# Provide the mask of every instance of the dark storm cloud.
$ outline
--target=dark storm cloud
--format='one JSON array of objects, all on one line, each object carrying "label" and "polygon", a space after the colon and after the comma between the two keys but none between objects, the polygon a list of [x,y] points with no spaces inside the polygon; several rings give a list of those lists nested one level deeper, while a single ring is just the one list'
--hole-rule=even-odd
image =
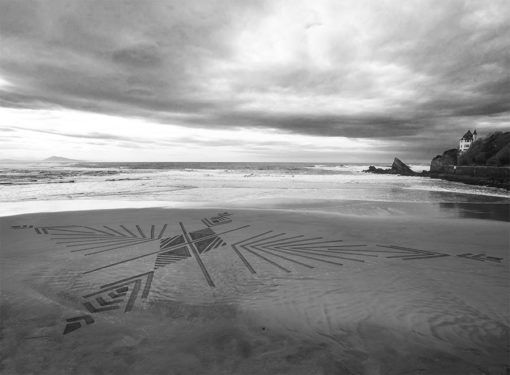
[{"label": "dark storm cloud", "polygon": [[[274,11],[274,2],[249,3],[230,0],[202,1],[136,1],[0,0],[0,27],[2,50],[0,57],[0,76],[10,83],[0,90],[0,106],[16,108],[67,108],[125,116],[149,118],[160,122],[210,128],[246,127],[279,129],[286,132],[312,135],[363,138],[400,138],[408,142],[434,142],[439,134],[452,135],[462,132],[482,116],[489,118],[510,112],[510,4],[507,0],[341,2],[346,9],[357,6],[373,16],[368,25],[355,24],[350,36],[336,32],[327,21],[312,17],[303,21],[303,40],[314,32],[326,32],[323,42],[330,65],[320,67],[313,62],[315,57],[300,40],[287,48],[296,52],[293,60],[262,65],[238,61],[235,39]],[[364,41],[356,40],[358,28],[365,28]],[[287,97],[298,97],[296,106],[284,104]],[[301,110],[299,103],[306,103],[317,110]],[[362,106],[364,98],[367,102],[378,101],[377,105]],[[88,134],[88,138],[102,138],[100,134]],[[265,108],[268,102],[274,104],[274,108]],[[329,98],[326,104],[320,101]]]},{"label": "dark storm cloud", "polygon": [[271,114],[245,111],[236,113],[230,112],[212,115],[206,118],[196,118],[187,120],[191,123],[206,125],[208,123],[221,124],[233,127],[274,128],[284,131],[310,135],[329,136],[339,136],[359,138],[384,138],[414,134],[419,127],[418,123],[411,123],[407,120],[389,116],[343,115],[296,115],[291,113],[285,114]]}]

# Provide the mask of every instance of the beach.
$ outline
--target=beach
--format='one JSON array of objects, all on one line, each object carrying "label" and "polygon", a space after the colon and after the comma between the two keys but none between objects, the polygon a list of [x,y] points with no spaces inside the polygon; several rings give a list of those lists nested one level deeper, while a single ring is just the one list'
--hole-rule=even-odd
[{"label": "beach", "polygon": [[308,200],[265,198],[249,209],[230,205],[200,208],[148,208],[75,211],[14,215],[1,218],[3,373],[86,374],[280,373],[288,374],[505,374],[508,370],[510,319],[508,291],[509,280],[507,200],[482,198],[433,205],[416,202],[329,200],[310,196]]},{"label": "beach", "polygon": [[449,1],[279,1],[18,1],[0,0],[0,309],[0,375],[510,375],[510,63],[510,1],[453,0]]}]

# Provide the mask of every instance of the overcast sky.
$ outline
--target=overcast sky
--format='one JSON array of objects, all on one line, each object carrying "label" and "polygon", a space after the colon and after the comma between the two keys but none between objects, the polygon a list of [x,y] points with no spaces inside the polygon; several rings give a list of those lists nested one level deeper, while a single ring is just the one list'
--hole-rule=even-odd
[{"label": "overcast sky", "polygon": [[125,0],[0,0],[0,158],[42,158],[53,155],[92,160],[164,161],[391,161],[395,155],[406,161],[429,160],[446,149],[456,147],[459,138],[469,129],[476,128],[481,136],[496,130],[510,130],[510,1],[506,0],[404,0],[280,0],[258,1],[222,0]]}]

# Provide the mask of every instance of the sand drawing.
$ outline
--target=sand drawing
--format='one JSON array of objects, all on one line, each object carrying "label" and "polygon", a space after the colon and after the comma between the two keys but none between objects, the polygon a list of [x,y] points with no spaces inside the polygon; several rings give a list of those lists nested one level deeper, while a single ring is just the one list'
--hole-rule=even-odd
[{"label": "sand drawing", "polygon": [[142,290],[141,297],[143,299],[147,298],[149,293],[154,273],[152,271],[126,278],[101,286],[98,291],[82,296],[86,299],[92,299],[83,303],[89,312],[93,313],[111,310],[120,309],[121,305],[125,302],[124,312],[128,312],[131,311],[141,289]]},{"label": "sand drawing", "polygon": [[491,262],[500,263],[504,259],[500,257],[496,257],[488,256],[484,253],[476,254],[468,253],[464,253],[466,254],[460,254],[456,256],[460,257],[465,258],[467,259],[480,261],[485,262]]},{"label": "sand drawing", "polygon": [[15,226],[11,226],[11,229],[35,229],[33,230],[37,233],[35,234],[48,234],[46,230],[43,228],[35,227],[32,225],[17,225]]},{"label": "sand drawing", "polygon": [[66,325],[63,334],[65,335],[82,327],[81,321],[83,321],[88,325],[94,323],[94,319],[89,315],[81,315],[83,316],[79,316],[71,318],[66,319],[67,324]]},{"label": "sand drawing", "polygon": [[[98,268],[84,272],[85,274],[94,272],[156,254],[153,270],[142,274],[132,276],[103,285],[98,290],[83,296],[83,305],[89,313],[94,314],[109,311],[123,309],[125,313],[132,310],[138,297],[145,300],[149,293],[154,274],[157,269],[187,258],[195,258],[202,272],[207,283],[211,287],[216,287],[200,255],[226,245],[220,235],[249,227],[245,226],[217,233],[209,227],[231,223],[228,213],[221,213],[216,216],[202,220],[206,228],[194,231],[188,232],[183,223],[179,223],[182,233],[168,237],[163,237],[169,224],[164,224],[160,229],[152,224],[146,234],[140,225],[135,225],[136,230],[123,225],[116,228],[112,226],[104,226],[100,229],[92,227],[78,225],[46,227],[46,231],[56,243],[71,248],[71,252],[81,252],[85,256],[95,255],[153,241],[159,241],[159,251],[153,252],[110,264],[104,265]],[[64,335],[74,331],[82,327],[81,320],[85,321],[87,325],[95,322],[89,315],[81,315],[66,320],[67,324],[64,329]]]},{"label": "sand drawing", "polygon": [[220,213],[216,216],[209,218],[202,219],[202,221],[205,225],[209,227],[219,225],[230,223],[233,221],[228,217],[232,215],[227,212],[223,212],[225,213]]},{"label": "sand drawing", "polygon": [[[223,236],[251,227],[247,225],[232,227],[220,227],[233,223],[232,214],[224,212],[211,217],[200,219],[205,228],[188,231],[184,223],[179,221],[179,226],[170,227],[168,223],[143,225],[105,225],[98,227],[75,225],[36,227],[32,225],[15,225],[11,229],[34,229],[36,233],[48,235],[56,244],[64,246],[72,253],[88,257],[97,256],[131,247],[154,243],[158,244],[158,250],[152,251],[117,261],[103,264],[98,267],[82,271],[82,275],[90,274],[148,257],[154,257],[154,266],[142,274],[129,275],[119,280],[114,280],[83,296],[82,304],[88,314],[83,314],[67,319],[63,334],[67,334],[95,322],[90,314],[94,314],[117,310],[127,313],[133,309],[138,300],[146,300],[149,295],[152,282],[160,269],[187,259],[192,259],[196,261],[206,283],[211,288],[216,288],[215,283],[207,267],[207,254],[224,247],[229,248],[251,274],[257,274],[257,268],[254,264],[265,264],[276,273],[291,273],[293,269],[306,269],[311,270],[325,266],[343,267],[346,263],[365,263],[368,259],[379,258],[407,261],[413,261],[449,257],[447,253],[393,245],[376,244],[346,243],[341,239],[328,240],[321,237],[309,237],[270,230],[251,235],[226,247],[228,242]],[[465,253],[456,256],[464,259],[500,263],[502,259],[482,254]]]}]

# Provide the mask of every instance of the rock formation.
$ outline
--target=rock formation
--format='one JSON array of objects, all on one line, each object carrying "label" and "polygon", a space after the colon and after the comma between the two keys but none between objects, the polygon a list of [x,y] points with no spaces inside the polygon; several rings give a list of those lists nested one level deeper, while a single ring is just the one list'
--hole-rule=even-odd
[{"label": "rock formation", "polygon": [[376,168],[375,166],[370,166],[367,170],[363,171],[367,173],[386,174],[394,174],[408,176],[414,176],[419,174],[411,170],[409,166],[404,163],[399,159],[395,157],[391,168],[389,169]]},{"label": "rock formation", "polygon": [[394,160],[391,169],[395,173],[400,175],[411,176],[416,175],[416,173],[410,169],[410,167],[397,158],[394,158]]},{"label": "rock formation", "polygon": [[453,167],[457,165],[457,159],[458,149],[452,149],[445,151],[442,155],[438,155],[432,159],[430,167],[430,173],[447,173],[451,170],[453,170]]}]

